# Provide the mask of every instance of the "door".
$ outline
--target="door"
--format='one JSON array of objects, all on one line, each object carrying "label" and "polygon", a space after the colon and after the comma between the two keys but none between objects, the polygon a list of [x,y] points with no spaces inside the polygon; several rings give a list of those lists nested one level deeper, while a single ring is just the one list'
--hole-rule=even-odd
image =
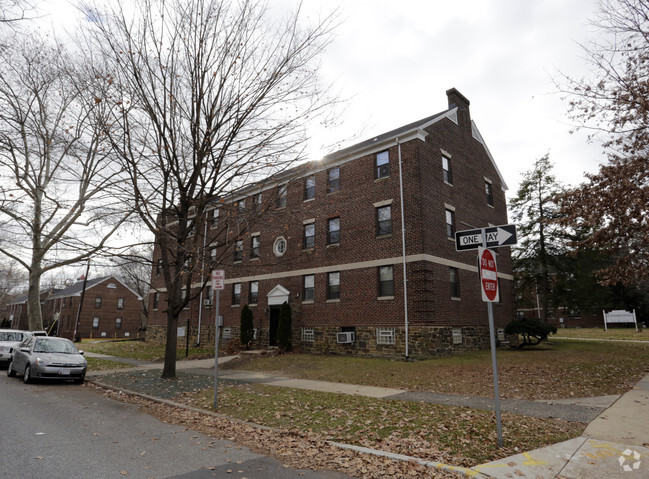
[{"label": "door", "polygon": [[277,332],[279,323],[279,319],[280,307],[278,306],[271,306],[270,309],[269,337],[269,346],[277,346]]}]

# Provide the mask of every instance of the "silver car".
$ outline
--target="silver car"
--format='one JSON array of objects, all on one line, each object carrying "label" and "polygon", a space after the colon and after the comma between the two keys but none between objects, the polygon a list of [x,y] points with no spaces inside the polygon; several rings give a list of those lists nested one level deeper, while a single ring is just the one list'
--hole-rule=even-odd
[{"label": "silver car", "polygon": [[73,380],[80,383],[84,381],[87,367],[87,362],[83,355],[83,351],[78,351],[74,344],[69,340],[64,338],[41,336],[31,336],[24,340],[13,352],[12,360],[7,369],[7,376],[12,377],[18,373],[22,373],[24,382],[29,383],[35,379],[62,380]]},{"label": "silver car", "polygon": [[8,365],[11,361],[12,356],[14,349],[18,347],[25,339],[34,334],[28,331],[4,329],[0,329],[0,364],[4,365]]}]

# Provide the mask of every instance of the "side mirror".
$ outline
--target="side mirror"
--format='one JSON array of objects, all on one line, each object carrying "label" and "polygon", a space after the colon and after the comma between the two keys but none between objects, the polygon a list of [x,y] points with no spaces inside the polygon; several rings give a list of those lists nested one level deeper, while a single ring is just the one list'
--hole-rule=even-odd
[{"label": "side mirror", "polygon": [[81,355],[84,355],[85,353],[85,351],[84,350],[80,350],[77,352]]}]

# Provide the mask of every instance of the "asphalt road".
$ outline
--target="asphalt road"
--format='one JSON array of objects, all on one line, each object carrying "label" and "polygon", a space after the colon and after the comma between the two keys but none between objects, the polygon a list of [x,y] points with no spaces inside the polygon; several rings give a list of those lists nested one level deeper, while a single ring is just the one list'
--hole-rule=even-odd
[{"label": "asphalt road", "polygon": [[229,441],[216,440],[194,431],[167,424],[139,411],[137,406],[122,403],[103,397],[90,388],[75,384],[41,383],[24,385],[20,377],[8,378],[2,369],[0,379],[0,409],[2,413],[0,432],[0,479],[31,478],[65,479],[112,478],[178,478],[189,479],[208,478],[249,479],[262,478],[285,479],[293,478],[328,479],[349,477],[338,473],[305,471],[286,468],[277,460],[256,454]]}]

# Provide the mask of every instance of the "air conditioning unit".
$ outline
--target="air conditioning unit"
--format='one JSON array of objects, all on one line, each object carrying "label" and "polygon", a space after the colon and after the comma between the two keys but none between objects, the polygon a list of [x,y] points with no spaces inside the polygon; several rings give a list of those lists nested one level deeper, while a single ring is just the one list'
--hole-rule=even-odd
[{"label": "air conditioning unit", "polygon": [[337,335],[337,343],[341,344],[345,344],[354,343],[355,339],[355,333],[353,332],[338,332]]},{"label": "air conditioning unit", "polygon": [[212,306],[212,300],[208,299],[204,300],[204,306]]}]

